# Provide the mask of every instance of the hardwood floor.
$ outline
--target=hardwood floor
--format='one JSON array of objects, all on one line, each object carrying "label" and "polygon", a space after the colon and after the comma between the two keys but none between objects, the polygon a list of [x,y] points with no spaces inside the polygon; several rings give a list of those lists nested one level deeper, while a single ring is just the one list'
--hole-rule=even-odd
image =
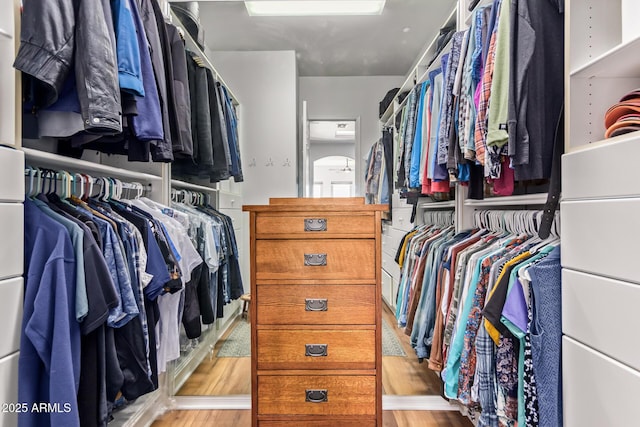
[{"label": "hardwood floor", "polygon": [[238,317],[221,338],[214,346],[214,356],[212,359],[206,358],[194,372],[176,394],[179,396],[215,396],[251,394],[251,357],[226,357],[218,358],[217,355],[225,339],[231,332],[238,322],[245,322],[246,320]]},{"label": "hardwood floor", "polygon": [[[403,330],[397,329],[394,315],[388,307],[384,305],[383,316],[387,322],[395,331],[408,357],[387,356],[383,357],[383,389],[385,394],[398,395],[440,395],[441,382],[436,374],[427,368],[426,362],[420,364],[410,344],[410,337],[404,334]],[[218,396],[227,395],[250,394],[251,390],[250,377],[250,358],[221,358],[215,357],[210,361],[207,357],[176,394],[180,396]],[[235,323],[216,344],[214,348],[214,356],[218,352],[227,335],[233,330]],[[244,322],[244,319],[237,319],[236,322]]]},{"label": "hardwood floor", "polygon": [[[249,410],[239,411],[234,410],[214,411],[191,410],[193,411],[173,411],[165,414],[153,423],[151,427],[203,427],[207,426],[228,427],[249,427],[251,423],[251,416]],[[454,411],[447,412],[425,411],[383,411],[383,427],[471,427],[473,424],[459,413]]]},{"label": "hardwood floor", "polygon": [[383,356],[383,386],[384,394],[409,396],[407,395],[440,395],[441,382],[436,373],[428,369],[426,361],[420,364],[410,343],[410,337],[404,333],[404,329],[398,329],[396,319],[390,308],[383,304],[383,311],[382,316],[395,331],[402,345],[407,357],[387,356]]}]

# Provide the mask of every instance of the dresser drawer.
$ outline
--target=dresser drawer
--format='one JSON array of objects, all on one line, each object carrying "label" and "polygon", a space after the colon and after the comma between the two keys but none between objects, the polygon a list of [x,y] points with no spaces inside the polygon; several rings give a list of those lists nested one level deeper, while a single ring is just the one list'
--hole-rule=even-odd
[{"label": "dresser drawer", "polygon": [[266,325],[356,325],[375,324],[376,289],[374,285],[258,285],[255,301],[257,310],[257,324]]},{"label": "dresser drawer", "polygon": [[370,280],[373,284],[376,278],[375,247],[375,240],[362,239],[328,240],[322,239],[316,240],[256,240],[256,280],[283,279],[335,279]]},{"label": "dresser drawer", "polygon": [[258,369],[375,369],[375,330],[332,330],[258,329],[257,334],[257,349]]},{"label": "dresser drawer", "polygon": [[351,419],[329,418],[331,419],[317,420],[312,420],[314,421],[297,419],[291,420],[280,420],[258,421],[258,427],[338,427],[376,427],[376,419],[359,418],[356,420]]},{"label": "dresser drawer", "polygon": [[256,223],[256,234],[258,238],[264,235],[278,235],[294,237],[314,238],[319,237],[334,237],[358,235],[369,237],[374,237],[375,229],[375,218],[373,213],[354,214],[340,213],[324,213],[290,214],[281,215],[265,213],[257,216]]},{"label": "dresser drawer", "polygon": [[323,376],[319,375],[301,376],[259,375],[257,383],[258,403],[258,415],[323,415],[328,416],[351,415],[367,415],[374,416],[376,412],[376,376]]}]

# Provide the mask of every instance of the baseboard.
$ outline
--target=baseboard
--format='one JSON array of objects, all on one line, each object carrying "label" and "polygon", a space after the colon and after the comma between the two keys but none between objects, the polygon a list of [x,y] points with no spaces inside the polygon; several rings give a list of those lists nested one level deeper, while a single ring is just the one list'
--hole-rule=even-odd
[{"label": "baseboard", "polygon": [[[251,409],[251,395],[232,395],[230,396],[176,396],[171,399],[170,410],[176,410],[247,410]],[[439,396],[409,396],[383,395],[383,410],[414,410],[437,411],[459,411],[459,407],[450,403]]]},{"label": "baseboard", "polygon": [[170,399],[170,409],[173,410],[251,410],[251,395],[230,395],[228,396],[175,396]]},{"label": "baseboard", "polygon": [[383,395],[382,404],[384,410],[415,410],[438,411],[459,411],[459,407],[451,403],[439,396],[409,396],[387,395]]}]

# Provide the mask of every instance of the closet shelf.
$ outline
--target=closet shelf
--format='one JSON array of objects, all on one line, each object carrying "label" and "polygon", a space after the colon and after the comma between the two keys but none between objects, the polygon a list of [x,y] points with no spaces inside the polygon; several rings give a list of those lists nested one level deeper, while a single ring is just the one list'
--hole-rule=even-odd
[{"label": "closet shelf", "polygon": [[587,63],[572,71],[570,77],[587,78],[599,77],[608,78],[640,78],[640,66],[637,59],[640,54],[640,36],[625,43],[620,44]]},{"label": "closet shelf", "polygon": [[196,191],[203,192],[211,192],[213,193],[218,192],[218,189],[201,185],[195,184],[174,179],[171,179],[171,186],[176,188]]},{"label": "closet shelf", "polygon": [[418,202],[418,208],[427,210],[444,209],[453,209],[456,203],[455,200],[451,200],[447,201],[438,202],[430,201]]},{"label": "closet shelf", "polygon": [[[422,52],[412,67],[400,89],[390,104],[381,117],[381,122],[387,124],[392,116],[395,116],[406,102],[407,98],[396,108],[394,106],[398,99],[398,95],[411,90],[415,85],[414,81],[421,81],[418,77],[418,70],[425,67],[429,57],[435,53],[438,36],[437,34],[433,39],[422,51]],[[457,18],[457,6],[455,6],[444,22],[442,26],[445,27],[455,23]],[[443,51],[447,50],[446,46]]]},{"label": "closet shelf", "polygon": [[493,3],[493,0],[481,0],[474,8],[473,10],[469,12],[467,11],[468,15],[465,20],[465,26],[470,28],[471,24],[471,20],[475,12],[481,7],[483,7],[489,5]]},{"label": "closet shelf", "polygon": [[163,177],[109,166],[102,164],[87,161],[63,156],[38,150],[26,148],[22,148],[25,155],[25,163],[34,166],[47,167],[53,169],[67,169],[71,172],[78,172],[90,174],[97,174],[103,176],[108,176],[146,183],[161,183]]},{"label": "closet shelf", "polygon": [[176,25],[180,27],[181,32],[185,40],[187,47],[192,50],[196,53],[205,61],[207,66],[214,74],[219,82],[226,88],[229,95],[232,99],[233,104],[238,107],[239,103],[238,99],[233,93],[230,88],[224,81],[221,76],[211,62],[207,56],[194,40],[191,36],[185,29],[186,28],[176,14],[171,10],[170,17],[171,21]]},{"label": "closet shelf", "polygon": [[547,200],[547,193],[540,193],[538,194],[532,194],[489,198],[482,200],[465,200],[464,205],[470,207],[485,207],[489,208],[495,206],[511,206],[534,205],[544,205]]}]

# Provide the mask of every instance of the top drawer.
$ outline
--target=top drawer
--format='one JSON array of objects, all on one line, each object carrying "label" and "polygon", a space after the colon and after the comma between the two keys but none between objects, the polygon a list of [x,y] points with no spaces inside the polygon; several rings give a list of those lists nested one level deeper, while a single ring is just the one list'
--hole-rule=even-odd
[{"label": "top drawer", "polygon": [[218,209],[241,209],[242,205],[242,197],[241,195],[220,191],[218,194]]},{"label": "top drawer", "polygon": [[376,279],[375,239],[341,239],[337,240],[321,239],[313,240],[257,240],[255,247],[256,280],[281,280],[285,279],[318,280],[356,280],[368,283],[374,283]]},{"label": "top drawer", "polygon": [[334,212],[330,213],[314,213],[285,213],[281,214],[261,213],[256,217],[256,238],[267,236],[274,238],[280,236],[310,238],[339,237],[351,237],[355,236],[368,237],[373,237],[375,233],[375,218],[373,213],[361,213],[355,214]]}]

